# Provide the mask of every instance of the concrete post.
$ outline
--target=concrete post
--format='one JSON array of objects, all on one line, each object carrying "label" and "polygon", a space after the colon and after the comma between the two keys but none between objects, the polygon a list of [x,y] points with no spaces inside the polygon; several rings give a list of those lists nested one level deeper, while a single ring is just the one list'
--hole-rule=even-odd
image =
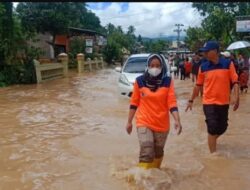
[{"label": "concrete post", "polygon": [[100,68],[98,66],[98,60],[95,56],[94,60],[96,67],[96,69]]},{"label": "concrete post", "polygon": [[87,61],[89,65],[89,70],[92,71],[92,66],[91,59],[89,58],[87,58]]},{"label": "concrete post", "polygon": [[62,62],[63,66],[63,70],[64,76],[67,76],[68,74],[68,55],[66,53],[62,53],[58,55],[58,59]]},{"label": "concrete post", "polygon": [[78,70],[78,73],[81,73],[84,69],[84,54],[80,53],[78,54],[77,55]]},{"label": "concrete post", "polygon": [[104,64],[103,57],[100,57],[101,65],[102,65],[102,69],[104,69]]},{"label": "concrete post", "polygon": [[35,67],[36,75],[37,83],[41,83],[42,81],[41,73],[40,68],[40,62],[39,61],[34,59],[34,61],[33,59]]}]

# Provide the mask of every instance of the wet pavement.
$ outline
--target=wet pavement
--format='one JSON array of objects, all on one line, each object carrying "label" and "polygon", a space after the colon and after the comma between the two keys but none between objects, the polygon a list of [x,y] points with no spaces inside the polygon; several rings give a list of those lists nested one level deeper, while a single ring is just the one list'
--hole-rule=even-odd
[{"label": "wet pavement", "polygon": [[[195,101],[193,111],[185,113],[186,102],[192,92],[192,83],[190,79],[185,81],[175,80],[175,88],[184,132],[179,137],[171,129],[165,148],[165,155],[161,170],[155,169],[144,171],[138,170],[135,166],[138,160],[139,146],[135,129],[130,136],[126,134],[125,129],[129,105],[129,99],[120,97],[118,93],[117,84],[119,74],[112,69],[104,69],[96,72],[77,74],[72,70],[69,77],[55,80],[36,85],[17,85],[0,89],[0,168],[0,190],[7,190],[84,190],[111,190],[140,189],[161,190],[165,189],[178,190],[208,190],[212,189],[221,190],[250,190],[250,130],[249,126],[250,120],[250,94],[241,94],[240,107],[235,113],[230,106],[229,121],[229,128],[225,135],[220,138],[218,148],[219,155],[210,155],[207,146],[207,136],[200,96]],[[136,176],[135,180],[130,181],[128,177],[130,173]]]}]

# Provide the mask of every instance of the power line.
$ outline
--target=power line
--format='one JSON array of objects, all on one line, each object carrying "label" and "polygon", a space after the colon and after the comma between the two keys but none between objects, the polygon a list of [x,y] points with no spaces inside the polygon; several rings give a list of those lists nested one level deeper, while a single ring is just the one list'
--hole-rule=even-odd
[{"label": "power line", "polygon": [[185,26],[182,24],[176,24],[174,25],[178,28],[173,31],[176,32],[177,32],[177,51],[179,51],[180,41],[180,32],[184,30],[180,29],[181,26]]}]

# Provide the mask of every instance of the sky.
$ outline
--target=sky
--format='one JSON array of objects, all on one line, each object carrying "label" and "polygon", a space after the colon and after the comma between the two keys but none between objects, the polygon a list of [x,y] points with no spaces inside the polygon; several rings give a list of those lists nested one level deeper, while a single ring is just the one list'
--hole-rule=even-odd
[{"label": "sky", "polygon": [[[173,31],[178,28],[174,24],[183,24],[182,29],[186,29],[190,26],[192,27],[196,26],[200,26],[203,17],[201,17],[196,9],[192,8],[192,2],[161,2],[157,3],[149,2],[90,2],[86,2],[89,10],[96,14],[100,19],[102,26],[106,26],[109,22],[117,26],[121,26],[125,33],[130,25],[132,25],[135,27],[135,35],[138,36],[139,34],[144,37],[157,37],[162,36],[177,35],[177,33]],[[182,36],[186,35],[183,30],[180,34]],[[18,5],[14,2],[14,6]]]},{"label": "sky", "polygon": [[[192,8],[192,3],[188,2],[164,2],[160,3],[146,2],[145,3],[141,2],[92,2],[87,4],[89,9],[97,15],[100,19],[102,26],[106,26],[109,22],[116,26],[120,25],[126,33],[128,26],[132,25],[136,28],[135,35],[141,35],[144,37],[156,37],[163,36],[176,35],[178,34],[172,30],[178,29],[174,24],[183,24],[182,29],[186,29],[190,26],[192,27],[196,26],[200,26],[203,17],[201,17],[196,9]],[[181,36],[185,35],[185,31],[181,31]]]}]

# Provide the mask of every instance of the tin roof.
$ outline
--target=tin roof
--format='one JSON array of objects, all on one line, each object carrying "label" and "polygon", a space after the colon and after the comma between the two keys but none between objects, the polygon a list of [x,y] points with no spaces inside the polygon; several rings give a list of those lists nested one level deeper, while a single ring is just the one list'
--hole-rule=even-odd
[{"label": "tin roof", "polygon": [[97,35],[95,34],[106,37],[105,35],[96,31],[88,29],[77,28],[73,27],[69,27],[68,30],[69,28],[69,32],[83,33],[91,35]]}]

